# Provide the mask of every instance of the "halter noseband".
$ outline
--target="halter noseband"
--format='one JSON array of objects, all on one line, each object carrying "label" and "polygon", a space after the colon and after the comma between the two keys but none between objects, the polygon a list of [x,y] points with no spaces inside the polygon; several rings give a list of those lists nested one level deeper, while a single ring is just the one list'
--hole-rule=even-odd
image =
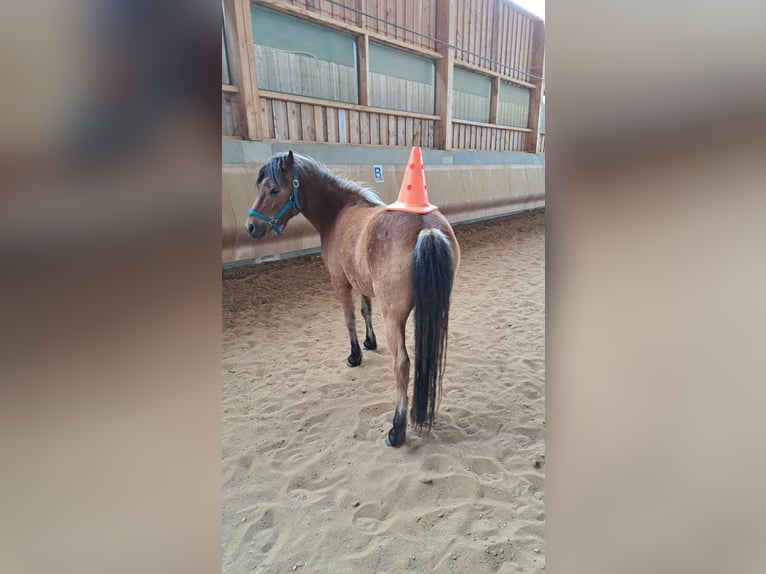
[{"label": "halter noseband", "polygon": [[277,223],[280,218],[292,207],[294,216],[302,209],[298,197],[298,190],[299,184],[297,166],[293,165],[293,175],[291,196],[283,208],[272,217],[268,217],[260,213],[255,211],[251,208],[249,211],[249,215],[271,224],[273,230],[276,235],[281,235],[286,228],[287,222],[280,227]]}]

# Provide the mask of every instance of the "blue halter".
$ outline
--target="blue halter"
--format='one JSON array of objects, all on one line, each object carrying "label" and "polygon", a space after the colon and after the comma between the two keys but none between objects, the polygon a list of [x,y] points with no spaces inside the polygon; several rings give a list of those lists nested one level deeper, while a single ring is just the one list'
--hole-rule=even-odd
[{"label": "blue halter", "polygon": [[260,213],[255,211],[251,208],[249,211],[249,215],[271,224],[273,230],[276,235],[281,235],[286,228],[287,222],[280,227],[277,223],[280,218],[292,207],[294,216],[302,209],[298,197],[298,190],[299,184],[297,166],[293,165],[293,175],[291,196],[283,208],[272,217],[268,217]]}]

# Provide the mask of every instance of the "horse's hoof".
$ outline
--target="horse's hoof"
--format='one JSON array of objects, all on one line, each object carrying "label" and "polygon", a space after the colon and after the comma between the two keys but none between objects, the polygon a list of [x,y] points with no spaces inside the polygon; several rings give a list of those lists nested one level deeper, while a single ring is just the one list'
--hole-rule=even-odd
[{"label": "horse's hoof", "polygon": [[375,350],[377,349],[377,345],[376,341],[371,341],[367,338],[363,343],[364,348],[368,350]]},{"label": "horse's hoof", "polygon": [[346,361],[347,366],[350,367],[356,367],[360,365],[362,361],[361,356],[357,358],[352,356],[349,356]]},{"label": "horse's hoof", "polygon": [[391,447],[398,447],[402,445],[405,441],[405,433],[401,433],[401,435],[397,436],[393,428],[392,428],[387,435],[384,440],[384,445]]}]

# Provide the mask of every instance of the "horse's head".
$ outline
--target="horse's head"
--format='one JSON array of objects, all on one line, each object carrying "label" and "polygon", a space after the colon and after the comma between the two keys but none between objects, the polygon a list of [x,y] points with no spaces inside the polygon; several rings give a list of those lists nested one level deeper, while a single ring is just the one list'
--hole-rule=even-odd
[{"label": "horse's head", "polygon": [[273,157],[262,167],[259,173],[256,186],[257,195],[245,224],[248,234],[255,239],[263,239],[267,234],[270,227],[278,235],[282,234],[289,220],[299,212],[301,208],[298,197],[298,176],[293,153],[290,151],[286,154],[280,154]]}]

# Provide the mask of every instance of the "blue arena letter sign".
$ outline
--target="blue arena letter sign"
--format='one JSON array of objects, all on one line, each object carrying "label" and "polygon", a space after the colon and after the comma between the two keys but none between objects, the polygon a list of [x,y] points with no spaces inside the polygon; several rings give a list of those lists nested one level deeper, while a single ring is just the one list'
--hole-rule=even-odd
[{"label": "blue arena letter sign", "polygon": [[382,165],[374,165],[373,167],[374,177],[374,181],[377,183],[382,183],[384,182],[383,177]]}]

